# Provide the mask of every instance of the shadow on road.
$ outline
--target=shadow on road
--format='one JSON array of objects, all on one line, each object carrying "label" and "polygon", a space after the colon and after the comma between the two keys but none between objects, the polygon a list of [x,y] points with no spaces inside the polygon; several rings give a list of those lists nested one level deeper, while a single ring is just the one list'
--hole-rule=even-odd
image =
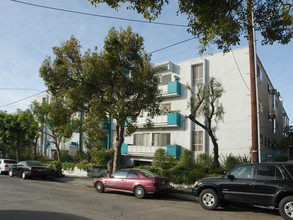
[{"label": "shadow on road", "polygon": [[90,219],[86,218],[83,217],[70,214],[60,213],[53,212],[37,211],[14,210],[0,210],[0,216],[1,219],[10,220],[53,220],[51,219],[58,220],[88,220]]}]

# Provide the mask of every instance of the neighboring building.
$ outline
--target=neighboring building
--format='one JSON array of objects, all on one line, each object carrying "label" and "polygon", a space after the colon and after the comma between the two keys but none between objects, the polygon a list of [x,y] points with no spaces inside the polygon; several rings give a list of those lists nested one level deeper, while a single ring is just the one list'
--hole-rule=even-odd
[{"label": "neighboring building", "polygon": [[[162,92],[161,115],[152,119],[154,126],[151,130],[143,127],[149,117],[147,112],[141,113],[137,120],[138,129],[133,135],[126,137],[122,148],[123,162],[129,166],[150,163],[153,159],[156,149],[161,148],[166,149],[168,155],[179,158],[182,149],[191,150],[195,160],[198,154],[204,153],[213,154],[213,145],[207,133],[200,127],[184,117],[191,113],[188,106],[190,95],[185,86],[190,85],[196,92],[196,85],[200,82],[207,83],[210,76],[221,82],[225,91],[220,100],[224,108],[224,121],[219,123],[216,133],[218,140],[220,156],[226,156],[230,154],[250,157],[251,142],[251,106],[249,60],[248,47],[234,50],[226,54],[220,53],[175,63],[169,61],[154,65],[154,70],[159,74],[161,83],[159,88]],[[259,59],[257,59],[258,89],[259,111],[259,136],[261,161],[270,160],[283,136],[283,129],[289,125],[289,119],[283,107],[283,102],[279,93],[273,85]],[[46,132],[46,125],[39,141],[39,151],[51,156],[56,150]],[[74,147],[83,151],[82,142],[82,134],[75,133],[72,138],[63,141],[61,148],[68,150]],[[115,124],[110,118],[110,123],[104,128],[107,135],[105,142],[105,148],[107,149],[114,145],[116,137]],[[43,95],[36,98],[38,102],[49,102],[49,95]],[[203,117],[198,119],[204,121]]]},{"label": "neighboring building", "polygon": [[[248,47],[245,48],[237,49],[225,54],[220,53],[184,61],[177,63],[166,62],[154,65],[155,71],[160,75],[161,83],[160,87],[164,99],[161,104],[162,108],[162,115],[154,118],[154,128],[150,130],[143,129],[143,125],[147,117],[147,113],[143,113],[138,119],[139,130],[131,136],[126,138],[122,150],[128,164],[133,165],[148,161],[152,161],[155,150],[162,147],[166,149],[168,154],[179,157],[180,151],[184,148],[192,151],[195,159],[198,154],[204,153],[213,154],[213,146],[207,132],[184,117],[190,113],[188,105],[190,95],[186,88],[187,84],[195,90],[198,82],[202,82],[207,83],[209,77],[214,77],[222,83],[225,91],[220,100],[224,108],[224,121],[218,124],[216,135],[218,139],[219,149],[219,155],[225,156],[230,154],[244,156],[250,158],[251,140],[251,106],[249,60]],[[261,161],[267,161],[276,149],[277,145],[283,137],[283,128],[288,125],[289,120],[283,107],[283,102],[279,93],[273,86],[266,72],[259,59],[257,59],[258,88],[259,110],[260,149]]]}]

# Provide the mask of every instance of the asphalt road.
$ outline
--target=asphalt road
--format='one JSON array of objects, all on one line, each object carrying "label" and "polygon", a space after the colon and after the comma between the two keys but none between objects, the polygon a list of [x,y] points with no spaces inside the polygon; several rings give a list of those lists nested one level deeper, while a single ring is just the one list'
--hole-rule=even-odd
[{"label": "asphalt road", "polygon": [[12,178],[5,175],[0,175],[0,220],[84,220],[92,219],[103,220],[107,220],[111,219],[120,220],[154,219],[183,220],[193,219],[208,220],[234,220],[238,219],[251,220],[268,220],[281,220],[277,210],[272,210],[256,208],[235,206],[224,209],[219,208],[217,211],[207,211],[201,208],[197,201],[186,201],[163,197],[149,196],[145,199],[139,199],[129,194],[108,192],[100,194],[96,192],[93,188],[78,186],[67,183],[55,182],[47,180],[25,180],[15,177]]}]

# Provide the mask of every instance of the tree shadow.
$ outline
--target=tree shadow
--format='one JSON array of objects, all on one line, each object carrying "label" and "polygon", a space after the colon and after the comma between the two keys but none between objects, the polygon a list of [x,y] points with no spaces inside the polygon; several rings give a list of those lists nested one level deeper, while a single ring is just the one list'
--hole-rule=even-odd
[{"label": "tree shadow", "polygon": [[90,220],[87,218],[75,215],[70,214],[53,212],[39,211],[35,211],[17,210],[0,210],[0,216],[1,219],[10,220],[36,220],[53,220],[51,219],[58,220]]}]

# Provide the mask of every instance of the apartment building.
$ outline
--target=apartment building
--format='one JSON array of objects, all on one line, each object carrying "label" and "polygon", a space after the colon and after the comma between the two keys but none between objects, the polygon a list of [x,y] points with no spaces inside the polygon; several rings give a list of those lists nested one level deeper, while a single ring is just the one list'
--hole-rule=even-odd
[{"label": "apartment building", "polygon": [[[192,151],[195,160],[200,153],[213,154],[213,145],[206,131],[185,117],[190,114],[189,104],[190,94],[186,87],[188,84],[195,92],[198,83],[208,83],[209,78],[213,77],[221,82],[225,91],[220,100],[224,108],[224,120],[217,124],[216,136],[218,140],[220,156],[225,156],[230,154],[250,157],[251,142],[251,106],[249,60],[248,47],[244,47],[225,54],[220,53],[175,63],[168,61],[153,65],[154,69],[160,77],[160,89],[163,100],[161,104],[161,114],[152,119],[153,125],[152,129],[147,129],[143,126],[150,117],[147,112],[142,112],[137,120],[138,130],[130,136],[126,137],[122,146],[123,164],[129,166],[150,163],[153,159],[155,151],[159,148],[165,149],[167,154],[179,158],[183,148]],[[258,125],[259,135],[259,160],[264,161],[270,160],[276,152],[277,146],[283,137],[283,129],[289,125],[289,119],[283,107],[283,101],[281,96],[270,80],[260,60],[257,58],[257,90],[259,113],[259,121]],[[51,138],[48,134],[46,125],[39,139],[39,151],[51,157],[56,150]],[[74,152],[78,149],[83,150],[83,138],[85,134],[79,133],[74,133],[73,137],[62,141],[61,148]],[[110,119],[108,124],[103,128],[106,134],[105,145],[106,150],[114,146],[116,137],[115,122]],[[42,95],[35,98],[39,102],[50,102],[50,96]],[[204,122],[204,118],[198,115],[198,120]]]},{"label": "apartment building", "polygon": [[[143,125],[148,117],[147,112],[142,113],[138,119],[137,123],[139,128],[133,135],[125,138],[125,143],[122,147],[122,153],[124,156],[124,163],[131,165],[135,165],[152,161],[156,149],[160,148],[164,148],[168,154],[176,157],[180,157],[180,152],[184,149],[191,150],[195,159],[198,154],[204,153],[213,154],[213,145],[206,131],[193,123],[185,117],[191,113],[188,104],[190,98],[190,94],[186,88],[188,84],[195,92],[198,82],[207,83],[209,78],[213,77],[221,82],[225,91],[220,100],[224,108],[224,120],[218,124],[216,134],[219,146],[219,155],[225,156],[230,154],[250,157],[251,142],[251,106],[249,60],[248,47],[234,50],[226,54],[220,53],[175,63],[169,61],[154,65],[154,70],[159,74],[161,81],[160,88],[162,92],[163,101],[161,104],[161,115],[153,119],[154,127],[151,129],[145,129]],[[288,117],[283,107],[283,101],[279,92],[273,85],[259,59],[257,59],[257,83],[259,114],[259,122],[258,126],[259,134],[259,144],[260,160],[265,161],[269,160],[275,152],[277,146],[283,137],[283,128],[288,125],[289,121]]]}]

